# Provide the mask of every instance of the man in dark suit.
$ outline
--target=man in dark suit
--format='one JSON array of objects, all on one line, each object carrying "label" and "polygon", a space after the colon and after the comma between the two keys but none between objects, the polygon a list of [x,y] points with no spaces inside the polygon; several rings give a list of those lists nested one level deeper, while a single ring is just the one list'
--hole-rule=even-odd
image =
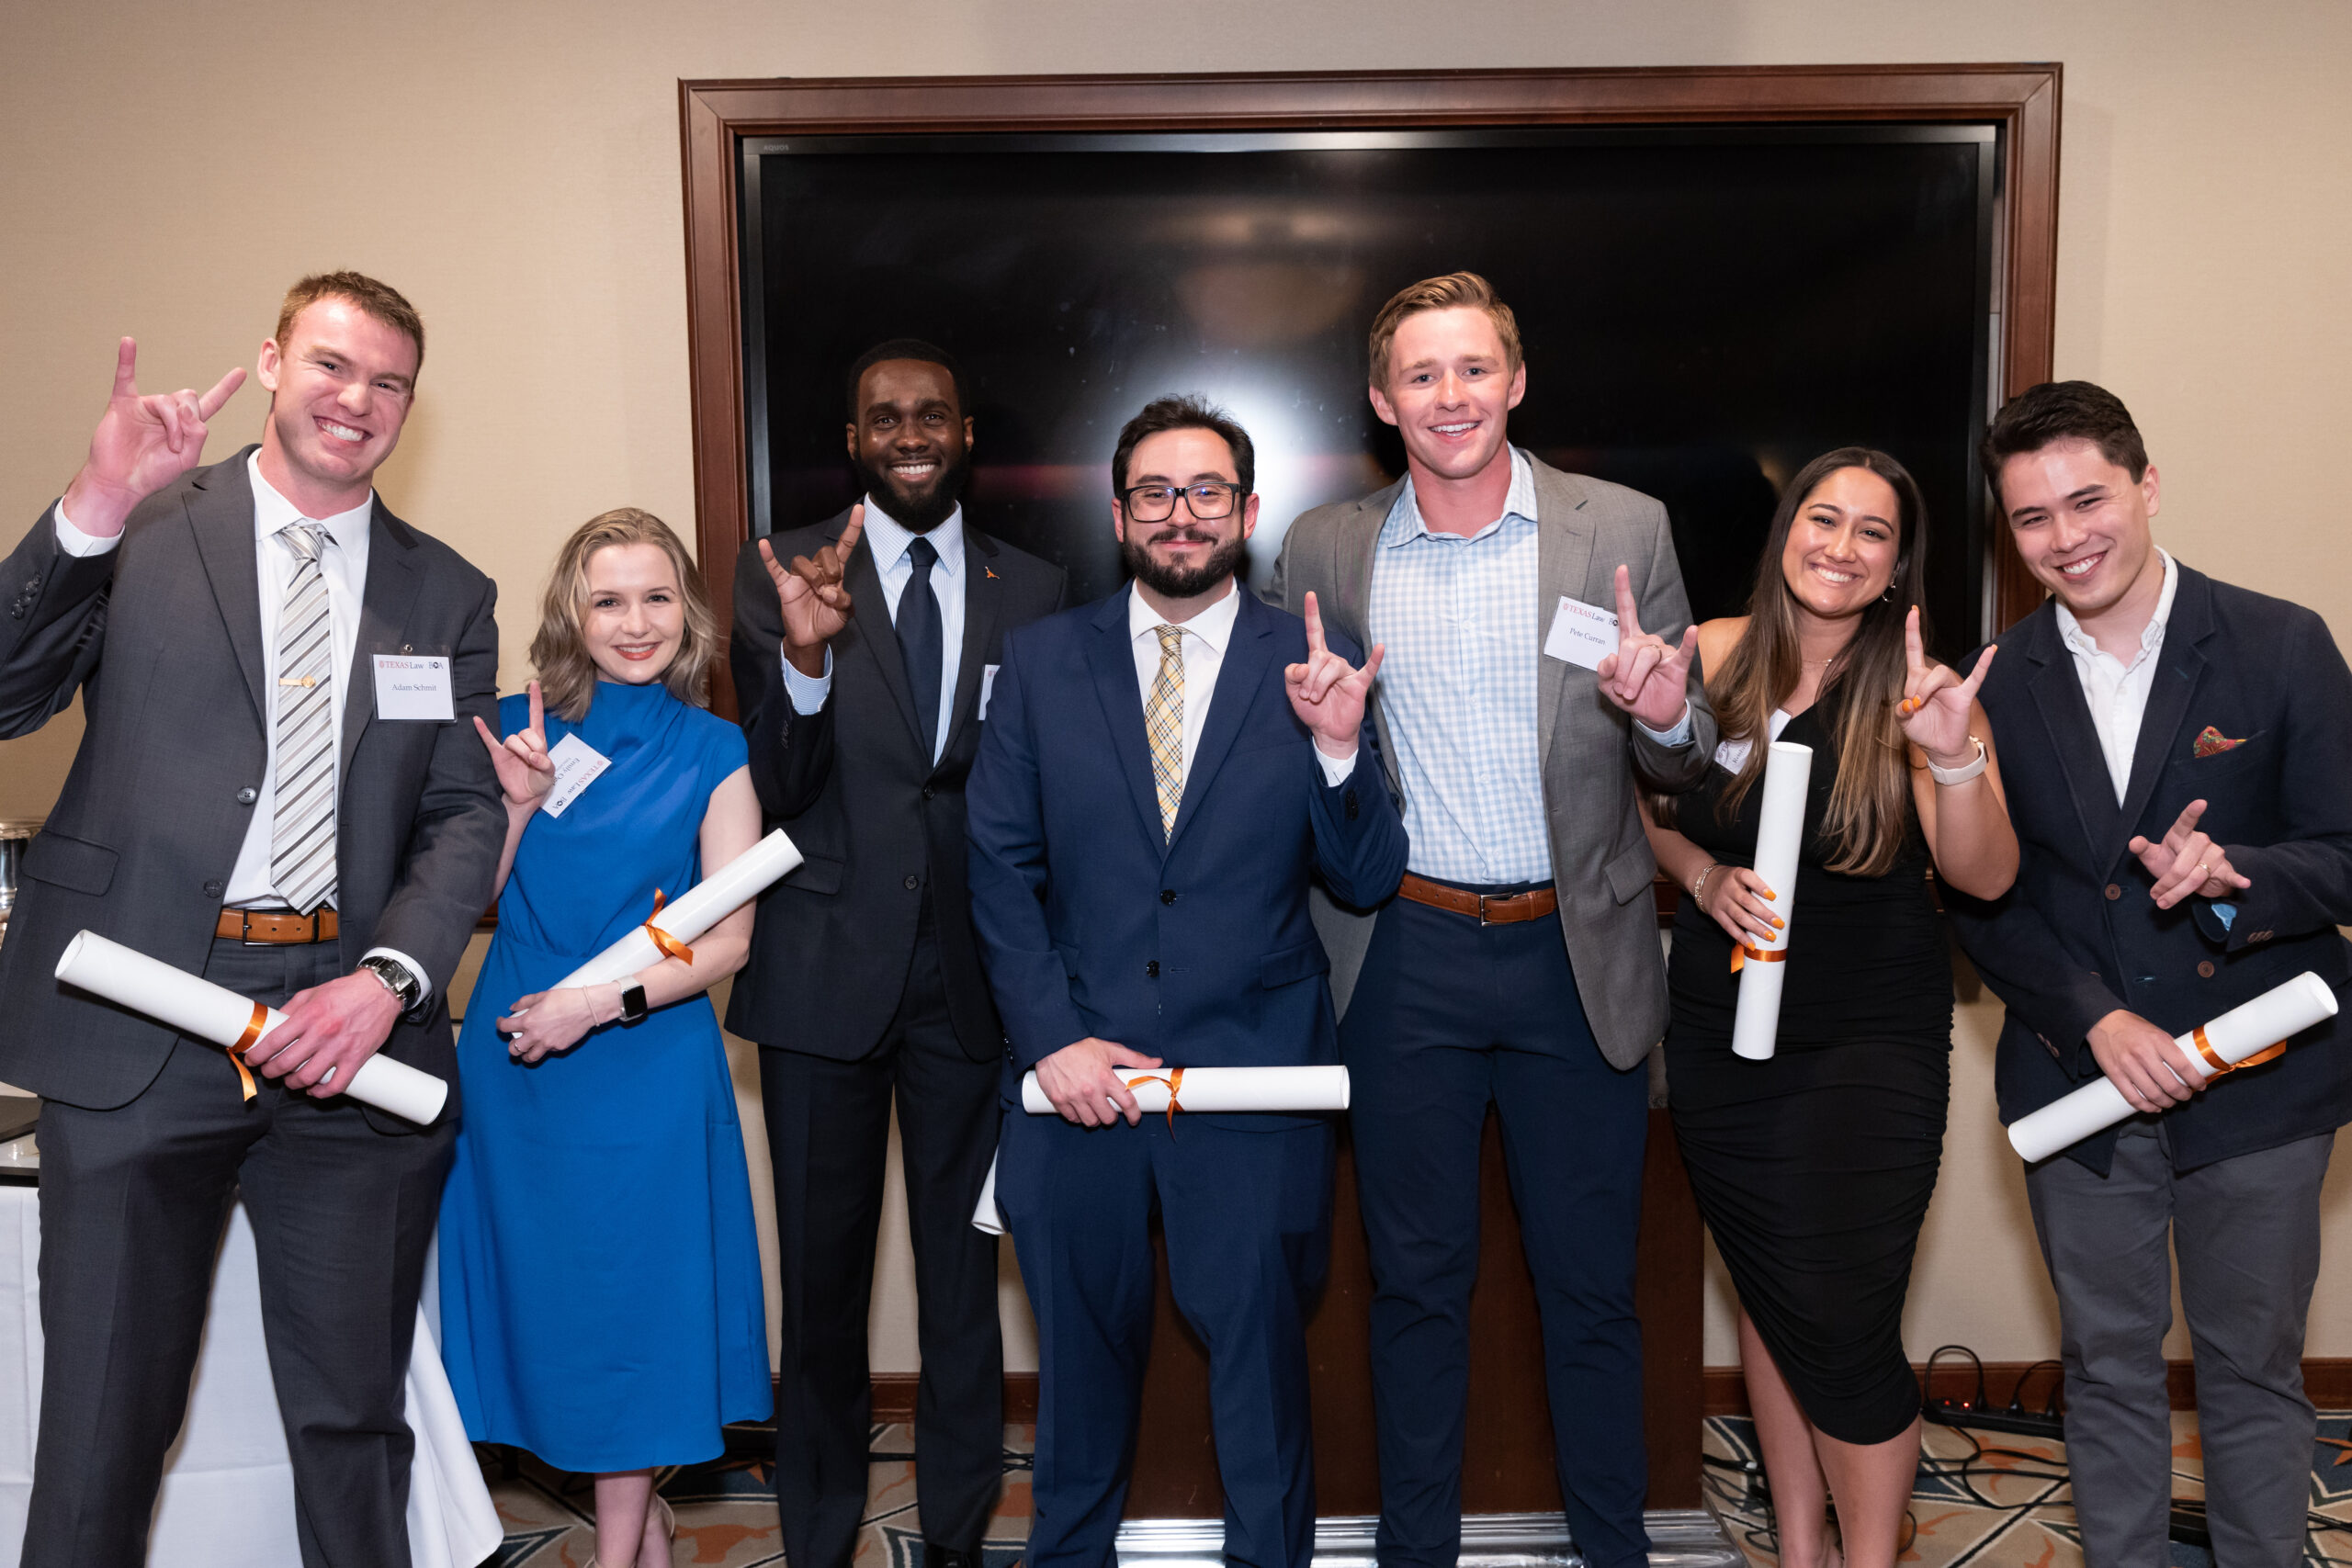
[{"label": "man in dark suit", "polygon": [[[289,292],[257,370],[272,399],[260,446],[198,468],[208,423],[243,379],[234,370],[209,393],[138,394],[130,339],[85,467],[0,569],[15,595],[0,626],[0,735],[26,734],[82,694],[86,729],[59,803],[26,857],[24,892],[0,954],[0,1077],[41,1094],[43,1398],[25,1564],[141,1564],[164,1460],[184,1416],[226,1207],[240,1188],[254,1223],[271,1366],[292,1461],[300,1548],[306,1564],[405,1562],[411,1438],[402,1393],[422,1273],[455,1117],[455,1056],[444,991],[489,895],[505,828],[495,778],[468,720],[495,717],[494,585],[453,552],[390,514],[369,483],[401,435],[422,356],[423,327],[405,299],[373,278],[341,272],[305,279]],[[85,927],[287,1013],[248,1053],[257,1089],[219,1050],[54,982],[59,953]],[[451,1108],[429,1129],[333,1097],[378,1049],[451,1082]],[[376,660],[437,661],[431,701],[387,699]]]},{"label": "man in dark suit", "polygon": [[[1040,1326],[1041,1376],[1030,1568],[1112,1568],[1150,1334],[1154,1268],[1148,1221],[1162,1214],[1174,1299],[1208,1346],[1217,1458],[1227,1497],[1225,1560],[1259,1568],[1305,1568],[1312,1553],[1314,1513],[1303,1316],[1322,1281],[1328,1253],[1333,1131],[1325,1118],[1263,1114],[1140,1121],[1134,1095],[1112,1069],[1322,1064],[1338,1060],[1326,954],[1307,915],[1306,886],[1317,871],[1341,897],[1368,906],[1390,896],[1405,868],[1405,835],[1376,765],[1364,766],[1364,702],[1381,653],[1355,670],[1351,645],[1329,649],[1312,601],[1304,622],[1242,592],[1234,577],[1258,512],[1249,437],[1230,418],[1188,399],[1160,399],[1127,423],[1114,459],[1114,519],[1135,583],[1100,604],[1049,619],[1011,638],[970,794],[973,914],[1011,1043],[1013,1111],[1006,1118],[997,1190]],[[1018,1081],[1032,1067],[1060,1117],[1022,1114]]]},{"label": "man in dark suit", "polygon": [[930,1568],[976,1562],[1002,1475],[1001,1359],[996,1241],[969,1224],[996,1144],[1002,1032],[975,948],[966,894],[965,792],[1006,633],[1060,607],[1063,571],[970,527],[959,509],[972,435],[962,378],[943,351],[910,339],[868,350],[850,369],[848,450],[866,493],[849,513],[762,541],[738,566],[731,665],[756,787],[770,824],[786,828],[807,858],[801,870],[762,899],[749,963],[734,984],[728,1027],[758,1043],[777,1211],[782,1339],[775,1483],[787,1554],[797,1568],[848,1568],[866,1499],[870,1403],[866,1321],[894,1097],[916,1266],[922,1370],[915,1420],[918,1500]]},{"label": "man in dark suit", "polygon": [[1992,725],[2023,857],[2012,892],[1993,905],[1953,900],[1967,952],[2008,1010],[1996,1059],[2000,1116],[2012,1122],[2104,1073],[2142,1114],[2027,1170],[2032,1213],[2061,1306],[2067,1450],[2086,1559],[2096,1568],[2165,1561],[2172,1448],[2162,1343],[2170,1322],[2169,1243],[2194,1347],[2209,1522],[2218,1561],[2234,1564],[2301,1562],[2314,1422],[2299,1366],[2319,1258],[2321,1191],[2335,1129],[2352,1117],[2352,1032],[2341,1017],[2294,1037],[2278,1058],[2234,1071],[2204,1090],[2173,1039],[2307,969],[2344,993],[2352,956],[2337,929],[2352,913],[2352,675],[2318,615],[2207,578],[2154,547],[2159,477],[2122,402],[2088,382],[2039,385],[2008,403],[1984,439],[1984,467],[2022,558],[2055,597],[2006,632],[1980,699]]}]

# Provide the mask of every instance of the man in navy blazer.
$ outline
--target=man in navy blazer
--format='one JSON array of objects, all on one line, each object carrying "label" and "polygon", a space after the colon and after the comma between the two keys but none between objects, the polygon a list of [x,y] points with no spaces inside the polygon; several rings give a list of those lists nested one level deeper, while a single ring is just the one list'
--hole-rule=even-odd
[{"label": "man in navy blazer", "polygon": [[2122,402],[2088,382],[2037,386],[2006,406],[1984,438],[1984,468],[2023,559],[2056,597],[2008,630],[1983,691],[2022,853],[2015,887],[1996,904],[1950,897],[1965,948],[2008,1010],[1996,1058],[2000,1115],[2008,1122],[2105,1074],[2142,1114],[2027,1170],[2032,1214],[2061,1305],[2068,1465],[2092,1568],[2165,1561],[2172,1450],[2162,1343],[2170,1324],[2168,1241],[2194,1347],[2209,1522],[2218,1562],[2300,1563],[2315,1422],[2299,1365],[2319,1259],[2320,1196],[2335,1129],[2352,1118],[2352,1032],[2341,1016],[2290,1039],[2278,1058],[2234,1071],[2204,1090],[2173,1039],[2307,969],[2342,994],[2352,976],[2352,952],[2336,928],[2352,918],[2352,674],[2318,615],[2181,567],[2152,543],[2159,477]]},{"label": "man in navy blazer", "polygon": [[[1009,1038],[1013,1105],[1002,1136],[998,1190],[1039,1325],[1041,1366],[1030,1568],[1111,1568],[1153,1319],[1152,1212],[1161,1213],[1175,1302],[1207,1346],[1228,1562],[1304,1568],[1312,1555],[1314,1511],[1303,1319],[1327,1268],[1334,1133],[1327,1119],[1270,1113],[1141,1119],[1134,1095],[1112,1069],[1330,1064],[1338,1059],[1328,959],[1308,917],[1306,886],[1317,874],[1342,902],[1366,908],[1393,895],[1405,871],[1406,834],[1370,750],[1363,709],[1381,650],[1358,670],[1352,647],[1327,648],[1312,598],[1304,621],[1243,592],[1234,576],[1257,514],[1250,437],[1231,418],[1191,399],[1161,398],[1126,424],[1114,458],[1114,523],[1135,584],[1102,601],[1011,633],[967,795],[973,918]],[[1017,1083],[1032,1068],[1060,1115],[1032,1117],[1019,1111]]]}]

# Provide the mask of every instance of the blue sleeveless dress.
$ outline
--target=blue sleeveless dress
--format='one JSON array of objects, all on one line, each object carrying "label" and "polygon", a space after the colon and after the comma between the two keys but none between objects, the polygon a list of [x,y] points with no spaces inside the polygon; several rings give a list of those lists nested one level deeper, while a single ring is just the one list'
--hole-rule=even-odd
[{"label": "blue sleeveless dress", "polygon": [[[723,1452],[722,1424],[769,1415],[772,1400],[762,1281],[744,1146],[718,1021],[705,994],[657,1010],[633,1029],[609,1023],[532,1066],[512,1060],[494,1026],[519,997],[545,989],[650,917],[657,888],[675,898],[700,879],[698,836],[713,789],[748,761],[737,726],[681,702],[662,688],[599,682],[582,724],[546,716],[550,749],[573,731],[612,764],[558,818],[539,813],[526,829],[499,905],[500,920],[458,1040],[463,1110],[438,1231],[444,1361],[471,1439],[521,1446],[564,1471],[599,1472],[709,1461]],[[500,705],[503,733],[526,727],[527,699],[511,695]]]}]

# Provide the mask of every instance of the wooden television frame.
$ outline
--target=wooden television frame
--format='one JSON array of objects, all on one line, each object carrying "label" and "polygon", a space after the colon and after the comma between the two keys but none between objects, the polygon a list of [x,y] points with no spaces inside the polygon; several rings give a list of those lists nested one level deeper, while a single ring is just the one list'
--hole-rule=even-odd
[{"label": "wooden television frame", "polygon": [[[2053,62],[1743,67],[683,81],[679,83],[698,557],[723,632],[731,619],[730,583],[750,528],[737,170],[746,137],[960,132],[1287,130],[1410,128],[1901,123],[1991,125],[2000,136],[1992,292],[1994,393],[2002,400],[2052,376],[2062,68]],[[1540,1378],[1527,1376],[1541,1343],[1490,1122],[1480,1287],[1474,1306],[1473,1420],[1464,1506],[1475,1512],[1557,1509]],[[1653,1507],[1691,1507],[1700,1502],[1702,1286],[1700,1226],[1663,1110],[1652,1111],[1640,1273]],[[1350,1172],[1343,1160],[1331,1281],[1315,1329],[1319,1504],[1325,1514],[1376,1511],[1368,1389],[1362,1387],[1366,1281]],[[1166,1301],[1164,1286],[1130,1515],[1216,1516],[1222,1506],[1207,1435],[1205,1367]],[[2042,592],[1996,528],[1987,582],[1996,627],[2031,610]],[[723,665],[715,671],[720,711],[733,710]]]}]

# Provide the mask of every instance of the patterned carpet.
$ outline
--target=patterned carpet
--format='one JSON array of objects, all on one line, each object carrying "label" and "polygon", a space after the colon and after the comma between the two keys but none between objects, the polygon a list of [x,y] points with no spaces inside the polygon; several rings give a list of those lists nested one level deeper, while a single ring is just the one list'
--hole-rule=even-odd
[{"label": "patterned carpet", "polygon": [[[2064,1477],[2063,1444],[1997,1433],[1969,1434],[1930,1425],[1912,1510],[1916,1534],[1900,1561],[1932,1568],[2076,1568],[2084,1560]],[[755,1461],[728,1461],[663,1472],[660,1490],[678,1513],[675,1568],[742,1568],[784,1562],[768,1467]],[[549,1471],[525,1456],[512,1465],[492,1457],[484,1466],[508,1534],[495,1568],[590,1568],[594,1555],[589,1478]],[[922,1540],[913,1492],[911,1432],[904,1426],[875,1427],[869,1502],[854,1568],[921,1568]],[[1708,1503],[1753,1562],[1778,1568],[1769,1506],[1740,1467],[1756,1458],[1752,1429],[1746,1417],[1712,1417],[1706,1436]],[[2314,1529],[2306,1543],[2307,1564],[2352,1564],[2352,1411],[2322,1415],[2312,1480],[2311,1509],[2337,1529]],[[1015,1425],[1005,1431],[1006,1485],[989,1533],[986,1568],[1015,1568],[1026,1539],[1030,1506],[1028,1467],[1035,1429]],[[2202,1466],[2194,1413],[2175,1413],[2175,1497],[2202,1498]],[[2213,1568],[2212,1556],[2200,1547],[2176,1540],[2169,1568]]]},{"label": "patterned carpet", "polygon": [[[1963,1432],[1931,1424],[1925,1428],[1923,1459],[1910,1512],[1916,1534],[1899,1561],[1936,1568],[2077,1568],[2084,1559],[2065,1475],[2063,1443],[1997,1432]],[[1708,1418],[1705,1438],[1708,1503],[1754,1563],[1778,1565],[1769,1506],[1740,1467],[1757,1459],[1751,1422],[1741,1416]],[[2322,1412],[2309,1498],[2315,1527],[2306,1538],[2305,1562],[2312,1564],[2352,1564],[2352,1412]],[[2177,1503],[2203,1497],[2202,1461],[2194,1412],[2174,1413],[2173,1490]],[[2176,1539],[2171,1545],[2170,1568],[2213,1568],[2213,1556],[2204,1547]]]},{"label": "patterned carpet", "polygon": [[[672,1558],[677,1568],[741,1568],[785,1562],[770,1469],[763,1461],[730,1460],[663,1472],[658,1488],[676,1512],[679,1526]],[[485,1472],[507,1533],[493,1568],[589,1568],[594,1560],[593,1500],[590,1478],[548,1470],[528,1456],[519,1456],[512,1470],[500,1459],[485,1459]],[[901,1425],[881,1425],[872,1429],[869,1501],[854,1568],[922,1568],[922,1539],[914,1501],[912,1430]],[[1021,1424],[1005,1429],[1005,1488],[991,1523],[985,1549],[986,1568],[1012,1568],[1025,1545],[1030,1510],[1028,1478],[1034,1427]]]}]

